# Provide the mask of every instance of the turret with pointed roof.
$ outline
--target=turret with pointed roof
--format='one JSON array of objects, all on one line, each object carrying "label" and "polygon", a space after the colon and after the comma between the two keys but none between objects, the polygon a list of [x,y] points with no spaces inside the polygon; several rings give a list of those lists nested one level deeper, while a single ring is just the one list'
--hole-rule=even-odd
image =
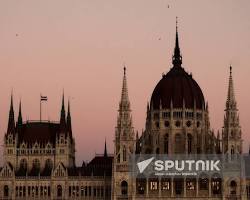
[{"label": "turret with pointed roof", "polygon": [[227,97],[226,106],[226,110],[231,110],[229,109],[237,110],[237,105],[235,97],[233,82],[232,71],[232,66],[230,66],[230,74],[229,79],[228,90]]},{"label": "turret with pointed roof", "polygon": [[11,100],[9,112],[9,118],[8,123],[7,134],[11,134],[10,133],[14,134],[15,132],[15,120],[14,116],[13,101],[13,94],[11,94]]},{"label": "turret with pointed roof", "polygon": [[19,106],[19,110],[18,119],[17,123],[19,126],[23,124],[22,115],[21,105],[21,101],[20,99]]},{"label": "turret with pointed roof", "polygon": [[224,120],[223,133],[222,137],[223,145],[223,153],[227,153],[231,154],[240,153],[242,152],[242,144],[241,133],[241,129],[239,121],[239,117],[235,95],[232,72],[232,66],[230,66],[230,71],[228,88],[226,104]]},{"label": "turret with pointed roof", "polygon": [[[121,99],[119,105],[117,123],[115,135],[114,160],[114,172],[113,179],[114,177],[113,183],[117,183],[119,181],[119,177],[124,176],[127,181],[129,178],[129,155],[131,155],[135,150],[134,129],[133,127],[131,111],[129,98],[128,95],[127,81],[126,72],[126,66],[125,68],[124,66]],[[120,195],[121,188],[117,187],[116,186],[116,190],[113,192],[114,196]],[[128,183],[128,188],[132,187],[132,183]],[[132,189],[127,189],[130,190]]]},{"label": "turret with pointed roof", "polygon": [[66,118],[65,112],[64,97],[64,93],[63,91],[62,100],[61,110],[60,121],[60,129],[63,133],[66,129],[66,120],[65,116]]},{"label": "turret with pointed roof", "polygon": [[129,138],[132,136],[133,138],[133,135],[129,135],[132,134],[134,134],[133,129],[132,118],[131,114],[130,103],[128,95],[127,81],[126,74],[126,67],[124,67],[124,70],[122,88],[121,99],[119,105],[119,110],[117,124],[117,131],[118,137],[122,135],[127,137]]},{"label": "turret with pointed roof", "polygon": [[72,130],[71,119],[70,106],[70,102],[68,99],[68,105],[67,120],[67,130],[70,135],[71,139],[72,137]]}]

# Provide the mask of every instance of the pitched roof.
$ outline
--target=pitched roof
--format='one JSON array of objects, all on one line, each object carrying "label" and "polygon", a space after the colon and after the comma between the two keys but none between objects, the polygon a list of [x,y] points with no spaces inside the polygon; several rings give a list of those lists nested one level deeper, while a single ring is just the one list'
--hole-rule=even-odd
[{"label": "pitched roof", "polygon": [[59,123],[52,122],[46,121],[30,121],[32,122],[27,121],[26,123],[19,127],[18,131],[19,139],[19,146],[21,142],[33,143],[37,142],[42,143],[46,143],[51,142],[49,143],[55,144],[56,138],[56,134],[59,130]]},{"label": "pitched roof", "polygon": [[76,167],[68,169],[68,172],[69,176],[105,176],[111,176],[112,174],[112,167],[113,157],[109,156],[95,156],[88,164],[84,165],[81,167]]}]

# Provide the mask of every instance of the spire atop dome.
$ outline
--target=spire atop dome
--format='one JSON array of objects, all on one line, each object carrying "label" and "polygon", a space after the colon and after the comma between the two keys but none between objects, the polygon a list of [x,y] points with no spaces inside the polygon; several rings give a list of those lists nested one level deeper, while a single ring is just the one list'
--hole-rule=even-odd
[{"label": "spire atop dome", "polygon": [[178,17],[176,17],[176,36],[175,45],[174,54],[172,58],[172,62],[174,67],[181,67],[182,61],[182,57],[180,51],[179,43],[178,34]]}]

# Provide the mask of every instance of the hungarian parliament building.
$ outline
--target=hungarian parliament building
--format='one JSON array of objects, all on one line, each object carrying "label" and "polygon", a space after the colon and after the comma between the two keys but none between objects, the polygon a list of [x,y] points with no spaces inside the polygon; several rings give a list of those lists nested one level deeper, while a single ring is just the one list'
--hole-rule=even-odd
[{"label": "hungarian parliament building", "polygon": [[88,163],[83,162],[82,166],[75,166],[75,139],[72,131],[70,105],[65,105],[63,94],[59,121],[55,122],[49,121],[33,120],[23,121],[21,103],[19,105],[19,112],[15,114],[13,107],[13,95],[11,95],[7,129],[4,135],[3,164],[0,170],[0,199],[55,199],[62,200],[79,199],[120,200],[145,199],[149,200],[160,199],[214,199],[233,200],[250,199],[250,179],[248,180],[250,165],[225,176],[218,174],[203,175],[191,177],[170,177],[158,176],[148,177],[144,175],[131,176],[131,167],[130,156],[147,154],[158,155],[170,155],[183,154],[188,155],[211,154],[244,157],[242,151],[243,141],[233,81],[232,67],[230,65],[227,97],[225,97],[225,110],[220,112],[224,117],[223,126],[221,131],[214,133],[210,125],[209,108],[202,91],[197,82],[193,79],[192,74],[186,72],[182,64],[182,56],[179,45],[178,31],[176,27],[176,35],[174,51],[172,58],[172,65],[167,73],[163,74],[152,93],[151,100],[147,104],[145,124],[145,129],[139,134],[133,127],[131,106],[128,93],[126,68],[124,68],[122,84],[121,98],[118,107],[117,123],[114,133],[114,153],[108,154],[105,142],[103,154],[97,155]]}]

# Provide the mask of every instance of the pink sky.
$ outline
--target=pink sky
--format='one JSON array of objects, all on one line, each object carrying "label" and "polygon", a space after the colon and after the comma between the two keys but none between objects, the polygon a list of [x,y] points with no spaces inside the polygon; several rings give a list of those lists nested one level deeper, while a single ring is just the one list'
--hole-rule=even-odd
[{"label": "pink sky", "polygon": [[113,141],[118,105],[120,99],[123,62],[127,65],[129,95],[133,111],[133,117],[135,129],[141,131],[145,124],[146,105],[156,84],[161,78],[163,72],[167,72],[171,66],[171,56],[173,52],[175,35],[175,17],[179,16],[179,31],[180,45],[183,56],[183,66],[188,72],[192,72],[194,78],[202,88],[205,98],[209,102],[211,125],[216,131],[222,127],[226,97],[230,62],[233,67],[233,75],[244,141],[244,148],[246,152],[250,141],[249,111],[250,61],[250,0],[225,0],[219,1],[201,0],[109,0],[105,1],[89,0],[45,0],[41,1],[25,0],[1,0],[0,7],[0,138],[3,138],[7,124],[11,88],[13,88],[15,108],[17,113],[19,99],[22,98],[24,119],[39,119],[39,94],[48,95],[48,102],[43,104],[43,119],[58,120],[60,111],[62,90],[64,89],[66,98],[71,97],[71,105],[74,135],[76,140],[77,162],[91,159],[95,153],[102,153],[106,136],[109,152],[113,153]]}]

